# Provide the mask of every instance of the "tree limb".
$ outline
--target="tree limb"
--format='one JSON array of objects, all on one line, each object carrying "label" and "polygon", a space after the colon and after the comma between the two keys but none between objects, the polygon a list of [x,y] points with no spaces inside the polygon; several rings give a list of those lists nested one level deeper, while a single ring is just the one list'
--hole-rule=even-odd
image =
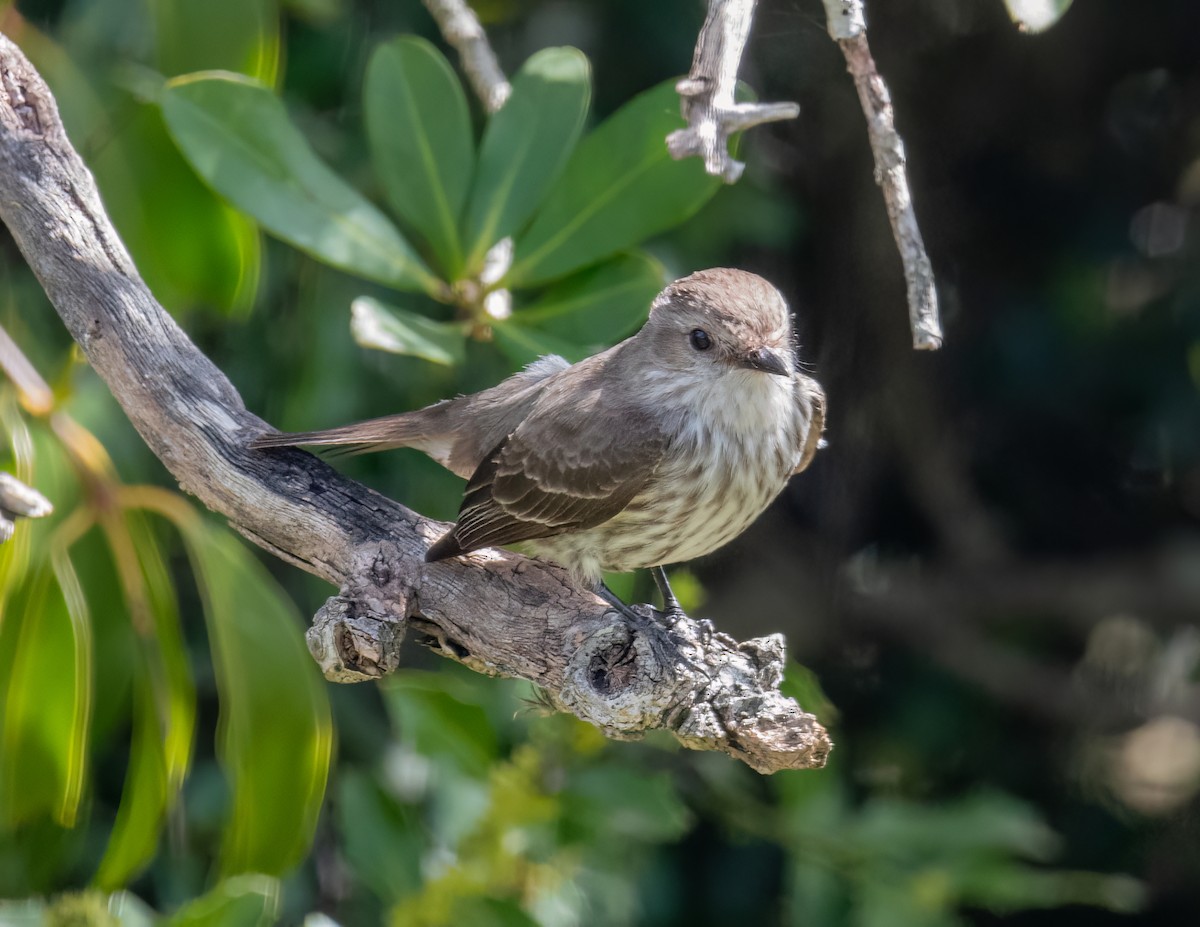
[{"label": "tree limb", "polygon": [[651,729],[668,729],[687,747],[722,750],[763,772],[822,766],[831,744],[820,723],[778,692],[783,657],[782,638],[775,636],[736,644],[686,618],[669,630],[653,621],[635,623],[606,608],[599,598],[572,585],[559,567],[502,551],[486,550],[458,560],[426,565],[423,552],[445,528],[354,482],[304,451],[251,452],[245,442],[266,427],[244,404],[229,380],[198,350],[147,290],[102,206],[93,180],[68,140],[49,90],[16,45],[0,35],[0,214],[68,329],[148,445],[184,488],[263,548],[341,588],[317,616],[308,641],[328,678],[347,681],[378,677],[396,668],[401,638],[411,624],[437,652],[484,672],[525,678],[543,687],[554,704],[598,725],[610,737],[633,737]]},{"label": "tree limb", "polygon": [[933,273],[913,209],[906,171],[906,158],[902,141],[895,127],[894,114],[887,86],[878,72],[868,44],[863,0],[823,0],[826,10],[828,32],[842,50],[855,85],[867,122],[869,138],[875,161],[875,178],[883,193],[894,236],[903,263],[914,349],[935,350],[941,346],[943,338]]},{"label": "tree limb", "polygon": [[720,177],[727,183],[735,183],[746,167],[729,153],[728,142],[732,134],[762,123],[794,118],[800,113],[798,103],[735,103],[737,74],[750,29],[757,0],[710,0],[707,16],[699,34],[689,76],[675,86],[681,97],[682,113],[689,126],[669,134],[666,145],[675,160],[697,155],[703,158],[707,174]]}]

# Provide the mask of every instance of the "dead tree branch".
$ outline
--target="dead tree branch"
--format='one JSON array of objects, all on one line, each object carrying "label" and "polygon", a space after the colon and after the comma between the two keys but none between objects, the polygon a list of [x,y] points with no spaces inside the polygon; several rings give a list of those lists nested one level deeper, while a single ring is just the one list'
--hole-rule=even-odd
[{"label": "dead tree branch", "polygon": [[489,114],[497,112],[507,100],[512,89],[500,67],[481,24],[465,0],[422,0],[436,22],[444,38],[458,53],[464,70],[474,90]]},{"label": "dead tree branch", "polygon": [[728,142],[732,134],[762,123],[794,118],[799,114],[797,103],[736,103],[735,98],[737,74],[750,29],[757,0],[710,0],[708,12],[698,37],[692,65],[688,77],[675,86],[681,97],[681,110],[689,126],[671,133],[667,139],[668,150],[676,160],[696,155],[702,157],[708,174],[721,177],[726,183],[735,183],[746,167],[729,153]]},{"label": "dead tree branch", "polygon": [[869,138],[875,162],[875,178],[883,193],[894,236],[903,263],[914,349],[935,350],[941,346],[943,338],[932,266],[925,249],[912,203],[906,169],[906,157],[902,141],[895,127],[894,113],[887,86],[878,72],[868,44],[863,0],[824,0],[828,30],[843,52],[867,121]]},{"label": "dead tree branch", "polygon": [[245,407],[233,385],[193,344],[147,290],[104,210],[92,177],[67,139],[50,91],[17,46],[0,35],[0,214],[68,329],[148,445],[184,488],[263,548],[341,588],[321,610],[309,635],[310,647],[328,678],[346,681],[377,677],[397,667],[399,643],[410,624],[437,652],[484,672],[525,678],[543,687],[555,704],[592,722],[612,737],[632,737],[651,729],[670,729],[686,747],[724,751],[763,772],[822,766],[831,744],[817,720],[779,692],[784,643],[776,636],[734,644],[686,619],[669,630],[652,621],[632,622],[607,609],[599,598],[570,584],[563,569],[504,551],[485,551],[454,561],[426,565],[424,550],[445,528],[346,478],[304,451],[250,452],[245,442],[267,427]]}]

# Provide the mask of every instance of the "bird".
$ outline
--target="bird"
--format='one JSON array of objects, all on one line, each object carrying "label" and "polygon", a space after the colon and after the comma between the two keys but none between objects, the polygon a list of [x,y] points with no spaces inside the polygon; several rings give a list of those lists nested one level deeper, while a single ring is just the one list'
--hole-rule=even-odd
[{"label": "bird", "polygon": [[558,563],[624,614],[630,610],[602,583],[602,573],[651,569],[669,616],[682,614],[663,567],[707,555],[742,533],[783,489],[792,475],[807,469],[822,442],[826,405],[823,387],[798,367],[790,309],[781,292],[761,276],[731,267],[695,271],[667,285],[653,301],[646,322],[632,337],[572,365],[558,355],[546,355],[493,387],[416,410],[320,431],[261,434],[249,443],[254,450],[291,446],[341,446],[355,452],[414,447],[467,481],[456,523],[426,551],[429,563],[461,556],[482,548],[520,544],[536,556]]}]

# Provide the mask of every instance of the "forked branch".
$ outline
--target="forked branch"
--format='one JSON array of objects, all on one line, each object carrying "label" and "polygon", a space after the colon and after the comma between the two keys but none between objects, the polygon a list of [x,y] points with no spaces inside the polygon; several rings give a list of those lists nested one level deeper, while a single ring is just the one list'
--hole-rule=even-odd
[{"label": "forked branch", "polygon": [[667,139],[668,150],[675,159],[698,155],[703,159],[708,174],[721,177],[726,183],[735,183],[746,167],[729,153],[728,142],[732,134],[762,123],[794,118],[799,114],[797,103],[738,103],[735,99],[737,75],[750,29],[757,0],[710,0],[708,13],[698,37],[692,65],[688,77],[676,85],[682,100],[682,111],[689,127],[672,132]]}]

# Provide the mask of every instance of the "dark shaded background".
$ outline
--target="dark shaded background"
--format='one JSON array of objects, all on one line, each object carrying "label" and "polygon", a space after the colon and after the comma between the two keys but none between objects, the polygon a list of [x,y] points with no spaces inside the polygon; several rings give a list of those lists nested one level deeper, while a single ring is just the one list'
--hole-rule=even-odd
[{"label": "dark shaded background", "polygon": [[[853,88],[816,0],[763,0],[742,76],[764,100],[797,99],[800,119],[754,130],[742,144],[748,172],[681,231],[651,246],[675,274],[722,263],[762,272],[793,298],[806,359],[830,395],[829,447],[742,539],[693,567],[709,596],[702,611],[739,638],[783,630],[793,657],[815,673],[836,710],[836,763],[852,797],[897,795],[939,805],[990,787],[1032,802],[1064,840],[1056,865],[1143,878],[1149,890],[1146,911],[1130,918],[1081,907],[1008,915],[967,912],[978,925],[1193,924],[1200,918],[1200,696],[1195,675],[1200,653],[1200,268],[1200,7],[1192,0],[1081,0],[1045,35],[1020,35],[997,0],[877,0],[869,5],[872,48],[892,92],[918,214],[939,282],[947,344],[935,355],[911,351],[901,275]],[[187,328],[243,391],[249,406],[283,428],[315,428],[430,401],[456,388],[452,379],[415,361],[367,354],[347,346],[345,306],[353,289],[274,242],[253,313],[234,323],[200,306],[180,307]],[[694,0],[518,1],[478,3],[506,69],[545,44],[577,44],[594,61],[597,112],[605,115],[644,87],[686,70],[703,8]],[[773,923],[788,861],[779,846],[738,833],[686,755],[665,759],[699,824],[647,870],[646,879],[688,889],[644,889],[647,924]],[[285,92],[311,107],[316,146],[354,178],[364,156],[343,138],[359,130],[358,87],[373,41],[402,30],[434,34],[417,3],[363,2],[324,22],[287,18]],[[351,460],[346,469],[428,515],[451,516],[460,484],[430,464],[409,458]],[[336,692],[343,762],[366,762],[381,713],[377,691],[361,687]],[[115,419],[105,444],[123,446],[125,473],[161,472]],[[329,593],[318,583],[275,565],[310,611]],[[27,3],[24,16],[52,33],[71,4]],[[467,382],[483,386],[504,371],[483,349],[473,354]],[[67,344],[48,316],[33,352],[50,358]],[[413,663],[440,667],[410,648]]]}]

